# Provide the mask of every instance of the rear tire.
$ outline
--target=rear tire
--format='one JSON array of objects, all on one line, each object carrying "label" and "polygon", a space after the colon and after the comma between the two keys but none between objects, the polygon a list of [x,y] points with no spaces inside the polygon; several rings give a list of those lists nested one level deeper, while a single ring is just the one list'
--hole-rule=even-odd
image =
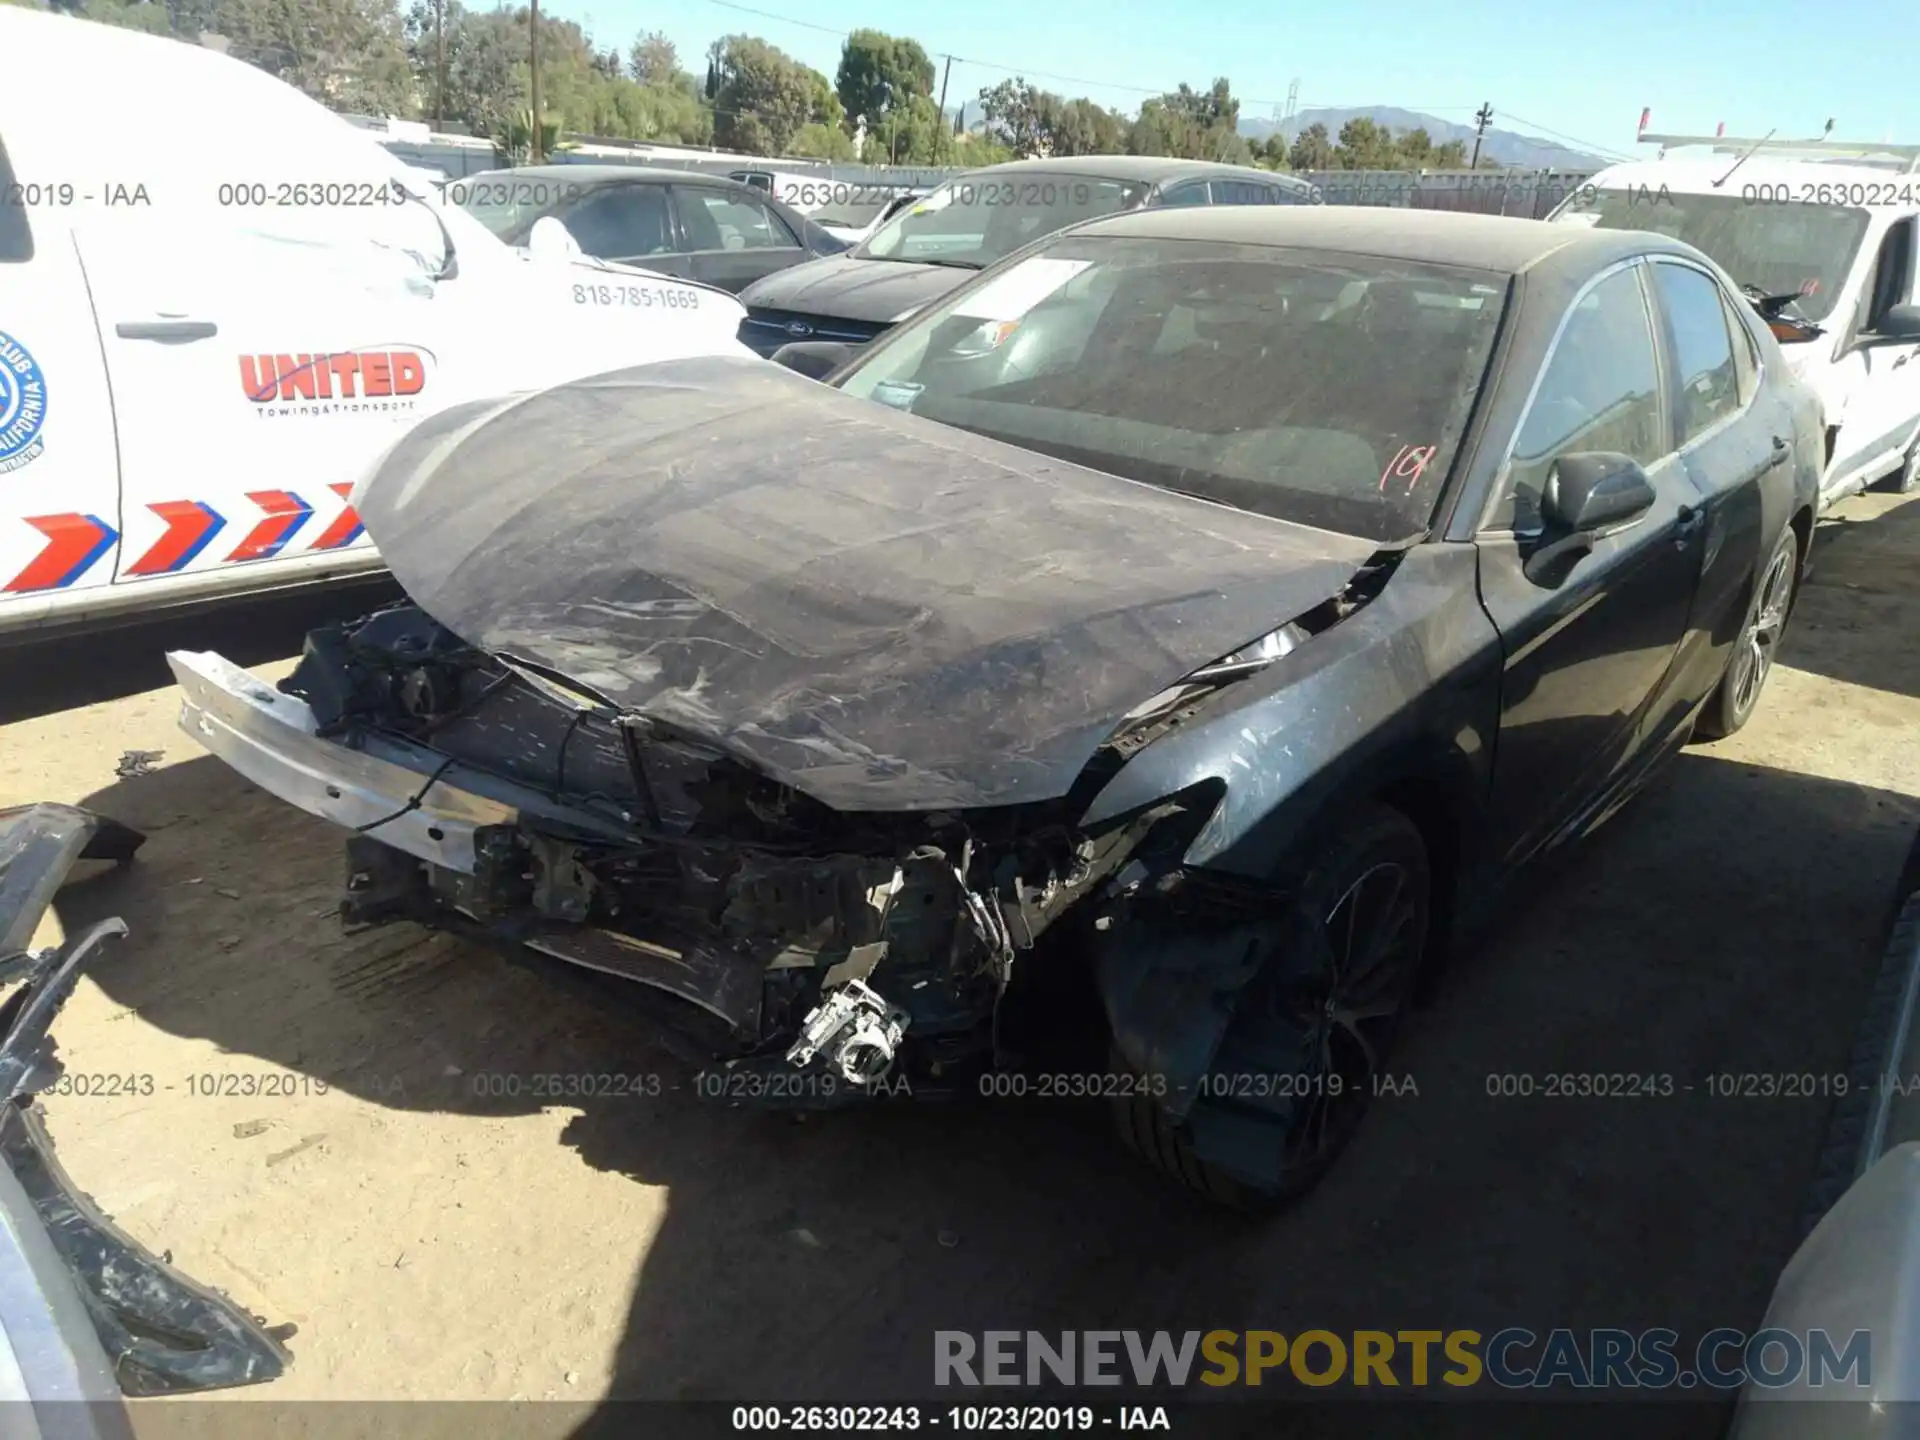
[{"label": "rear tire", "polygon": [[[1408,1002],[1428,939],[1432,877],[1421,833],[1403,813],[1368,800],[1323,834],[1291,907],[1258,931],[1263,957],[1236,1002],[1203,1094],[1185,1120],[1172,1119],[1153,1096],[1135,1093],[1115,1100],[1112,1115],[1122,1142],[1160,1173],[1215,1203],[1246,1211],[1268,1211],[1303,1195],[1320,1180],[1358,1129]],[[1208,1106],[1238,1121],[1269,1125],[1279,1157],[1274,1172],[1263,1182],[1204,1158],[1196,1148],[1193,1122]]]},{"label": "rear tire", "polygon": [[1700,740],[1718,740],[1734,734],[1751,719],[1775,659],[1794,600],[1799,568],[1799,536],[1789,522],[1756,580],[1753,596],[1723,676],[1699,718],[1694,734]]}]

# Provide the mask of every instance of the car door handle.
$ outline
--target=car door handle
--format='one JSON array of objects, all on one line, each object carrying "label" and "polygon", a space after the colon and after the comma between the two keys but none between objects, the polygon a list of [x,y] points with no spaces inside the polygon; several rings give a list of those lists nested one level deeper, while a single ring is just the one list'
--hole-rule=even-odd
[{"label": "car door handle", "polygon": [[1910,351],[1903,351],[1898,358],[1893,361],[1891,368],[1897,369],[1907,364],[1912,357],[1914,352]]},{"label": "car door handle", "polygon": [[1705,508],[1682,505],[1677,512],[1673,533],[1673,541],[1675,548],[1684,550],[1691,542],[1694,536],[1698,532],[1705,517]]},{"label": "car door handle", "polygon": [[1772,456],[1769,468],[1776,467],[1787,462],[1791,455],[1791,447],[1789,442],[1783,437],[1777,435],[1772,438]]},{"label": "car door handle", "polygon": [[213,337],[219,332],[215,322],[184,319],[167,319],[148,321],[124,321],[116,324],[115,331],[120,338],[139,340],[188,341]]}]

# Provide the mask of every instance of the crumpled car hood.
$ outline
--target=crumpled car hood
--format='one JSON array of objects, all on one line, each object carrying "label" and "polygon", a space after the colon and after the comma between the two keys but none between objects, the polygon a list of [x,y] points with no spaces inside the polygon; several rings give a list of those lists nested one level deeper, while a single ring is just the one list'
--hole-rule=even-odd
[{"label": "crumpled car hood", "polygon": [[470,644],[561,673],[623,708],[712,741],[795,788],[841,810],[931,810],[1029,802],[1061,796],[1127,712],[1187,674],[1336,594],[1373,552],[1371,543],[1234,510],[1104,474],[859,400],[760,360],[697,358],[634,368],[529,396],[457,407],[425,422],[397,446],[355,501],[391,571],[424,610]]}]

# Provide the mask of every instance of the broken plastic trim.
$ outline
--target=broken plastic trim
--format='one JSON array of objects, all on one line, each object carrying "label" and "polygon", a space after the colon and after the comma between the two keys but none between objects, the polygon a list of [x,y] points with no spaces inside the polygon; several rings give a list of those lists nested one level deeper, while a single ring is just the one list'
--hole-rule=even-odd
[{"label": "broken plastic trim", "polygon": [[19,983],[0,1010],[0,1156],[18,1181],[73,1283],[124,1394],[132,1396],[175,1394],[268,1382],[283,1374],[291,1358],[273,1334],[225,1297],[188,1279],[119,1230],[68,1178],[54,1154],[34,1095],[55,1083],[62,1073],[50,1027],[102,942],[128,933],[120,918],[100,920],[61,948],[32,953],[24,950],[73,863],[82,858],[128,860],[145,840],[137,831],[77,807],[43,804],[0,811],[0,983]]}]

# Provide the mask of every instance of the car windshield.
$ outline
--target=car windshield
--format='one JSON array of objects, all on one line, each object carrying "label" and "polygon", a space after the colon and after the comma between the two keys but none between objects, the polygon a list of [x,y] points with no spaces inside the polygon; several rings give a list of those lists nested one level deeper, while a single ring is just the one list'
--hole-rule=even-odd
[{"label": "car windshield", "polygon": [[1208,242],[1069,235],[973,284],[900,325],[837,382],[846,392],[940,422],[1130,479],[1267,515],[1387,543],[1425,532],[1485,372],[1509,287],[1501,274],[1339,253]]},{"label": "car windshield", "polygon": [[848,201],[829,205],[814,212],[810,217],[816,224],[858,229],[868,226],[885,211],[890,201],[884,197],[876,200],[856,202]]},{"label": "car windshield", "polygon": [[533,221],[559,207],[562,202],[582,194],[585,187],[577,181],[503,171],[481,173],[448,182],[443,189],[444,199],[469,213],[496,236],[509,243],[522,243]]},{"label": "car windshield", "polygon": [[1821,321],[1832,311],[1869,223],[1865,209],[1829,205],[1764,203],[1756,196],[1787,187],[1749,186],[1740,193],[1701,195],[1642,187],[1577,190],[1553,217],[1558,221],[1651,232],[1687,243],[1714,259],[1737,282],[1771,295],[1799,294],[1797,310],[1809,320]]},{"label": "car windshield", "polygon": [[1147,184],[1065,173],[1004,175],[985,172],[958,177],[882,225],[854,254],[862,257],[983,269],[1038,238],[1080,221],[1116,213],[1140,205],[1151,187]]}]

